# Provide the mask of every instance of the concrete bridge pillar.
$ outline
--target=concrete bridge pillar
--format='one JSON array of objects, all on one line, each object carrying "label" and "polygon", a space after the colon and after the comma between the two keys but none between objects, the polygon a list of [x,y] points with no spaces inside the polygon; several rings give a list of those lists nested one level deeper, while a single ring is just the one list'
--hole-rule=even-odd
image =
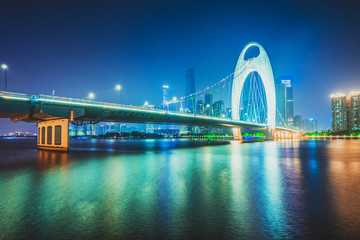
[{"label": "concrete bridge pillar", "polygon": [[55,120],[51,120],[39,122],[37,124],[38,131],[37,144],[38,148],[41,149],[57,151],[69,151],[69,119],[57,119]]},{"label": "concrete bridge pillar", "polygon": [[270,141],[274,139],[274,135],[273,137],[275,130],[273,127],[268,126],[266,130],[266,140],[270,140]]},{"label": "concrete bridge pillar", "polygon": [[234,140],[241,141],[242,141],[241,128],[233,128],[233,132]]}]

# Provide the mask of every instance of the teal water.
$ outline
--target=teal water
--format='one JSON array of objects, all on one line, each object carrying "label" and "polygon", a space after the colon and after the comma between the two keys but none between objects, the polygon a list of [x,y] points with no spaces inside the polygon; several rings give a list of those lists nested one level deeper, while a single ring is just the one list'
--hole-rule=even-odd
[{"label": "teal water", "polygon": [[0,239],[201,239],[295,239],[357,239],[360,235],[360,141],[355,140],[262,142],[241,144],[237,142],[220,142],[209,145],[205,142],[198,142],[174,140],[148,140],[130,141],[96,140],[72,141],[70,153],[56,153],[37,150],[35,140],[0,140]]}]

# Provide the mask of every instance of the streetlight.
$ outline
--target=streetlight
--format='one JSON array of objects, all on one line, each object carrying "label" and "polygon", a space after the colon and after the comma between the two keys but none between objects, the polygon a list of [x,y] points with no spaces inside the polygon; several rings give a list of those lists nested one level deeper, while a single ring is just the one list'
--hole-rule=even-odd
[{"label": "streetlight", "polygon": [[6,64],[2,64],[1,67],[3,70],[4,68],[5,76],[5,91],[7,91],[7,70],[8,66]]},{"label": "streetlight", "polygon": [[90,100],[91,99],[94,99],[95,98],[95,94],[92,92],[90,92],[88,96]]},{"label": "streetlight", "polygon": [[122,104],[122,86],[118,84],[117,84],[115,88],[117,91],[120,91],[120,96],[121,100],[120,98],[120,104]]}]

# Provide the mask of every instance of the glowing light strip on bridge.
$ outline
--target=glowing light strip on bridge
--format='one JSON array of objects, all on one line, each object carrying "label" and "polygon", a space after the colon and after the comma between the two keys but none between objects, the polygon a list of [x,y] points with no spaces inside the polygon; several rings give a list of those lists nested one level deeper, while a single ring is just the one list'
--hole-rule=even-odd
[{"label": "glowing light strip on bridge", "polygon": [[12,99],[25,101],[29,101],[32,99],[26,98],[17,97],[9,96],[1,96],[2,98],[7,99]]},{"label": "glowing light strip on bridge", "polygon": [[[140,112],[149,113],[154,113],[166,115],[170,115],[184,117],[191,117],[209,120],[221,121],[223,122],[224,121],[230,123],[236,123],[246,125],[261,127],[266,127],[266,125],[264,124],[253,123],[249,122],[239,121],[233,121],[230,119],[221,118],[217,118],[206,116],[190,114],[184,114],[171,112],[142,109],[131,108],[116,106],[110,106],[102,105],[91,103],[85,103],[65,102],[68,104],[78,105],[96,107],[104,108],[108,108],[118,110],[127,110]],[[65,103],[60,101],[54,100],[40,99],[40,101],[63,103]]]},{"label": "glowing light strip on bridge", "polygon": [[108,108],[118,110],[127,110],[140,112],[149,113],[156,113],[166,115],[171,115],[183,117],[191,117],[209,120],[221,121],[223,122],[224,121],[230,123],[235,123],[259,127],[266,127],[266,125],[264,124],[253,123],[249,122],[239,121],[234,121],[230,119],[221,118],[217,118],[206,116],[190,114],[184,114],[171,112],[142,109],[131,108],[116,106],[109,106],[91,103],[66,102],[56,100],[42,99],[38,99],[41,101],[50,102],[63,103],[75,105],[88,106],[93,107]]},{"label": "glowing light strip on bridge", "polygon": [[[230,119],[212,117],[193,114],[184,114],[171,112],[161,111],[163,110],[158,111],[146,109],[141,109],[129,107],[116,106],[106,105],[102,105],[94,103],[73,102],[69,101],[62,101],[53,99],[49,99],[35,98],[34,100],[37,102],[43,102],[63,104],[82,106],[93,107],[97,107],[118,110],[127,110],[139,112],[149,113],[153,113],[166,115],[170,115],[182,117],[191,117],[200,119],[211,120],[219,122],[227,122],[229,126],[234,126],[234,124],[239,125],[244,125],[262,128],[264,128],[267,126],[265,124],[261,124],[241,121],[234,121]],[[27,98],[11,96],[0,96],[5,99],[10,99],[26,101],[31,101],[31,98]],[[79,101],[83,101],[80,98]]]}]

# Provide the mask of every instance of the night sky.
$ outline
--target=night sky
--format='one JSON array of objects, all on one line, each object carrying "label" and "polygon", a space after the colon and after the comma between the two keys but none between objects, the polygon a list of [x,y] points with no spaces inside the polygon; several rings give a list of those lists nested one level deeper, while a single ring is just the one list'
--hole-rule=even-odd
[{"label": "night sky", "polygon": [[[354,2],[305,1],[126,1],[14,1],[1,2],[0,13],[0,63],[8,63],[8,91],[36,94],[51,94],[53,89],[58,96],[85,98],[90,91],[95,91],[97,101],[119,102],[119,93],[114,90],[115,84],[121,84],[123,88],[123,101],[127,104],[139,105],[145,102],[161,102],[163,84],[169,84],[171,96],[183,97],[185,89],[185,70],[191,67],[195,69],[196,90],[216,82],[234,71],[236,61],[242,49],[248,42],[256,41],[262,44],[270,57],[275,78],[281,74],[293,76],[294,84],[295,114],[301,114],[305,117],[318,119],[321,128],[330,128],[331,122],[330,95],[337,92],[348,93],[353,90],[360,90],[360,22],[359,5]],[[33,124],[11,124],[9,120],[1,119],[0,133],[15,128],[22,130],[35,127]],[[4,77],[2,72],[0,78],[0,89],[4,90]]]}]

